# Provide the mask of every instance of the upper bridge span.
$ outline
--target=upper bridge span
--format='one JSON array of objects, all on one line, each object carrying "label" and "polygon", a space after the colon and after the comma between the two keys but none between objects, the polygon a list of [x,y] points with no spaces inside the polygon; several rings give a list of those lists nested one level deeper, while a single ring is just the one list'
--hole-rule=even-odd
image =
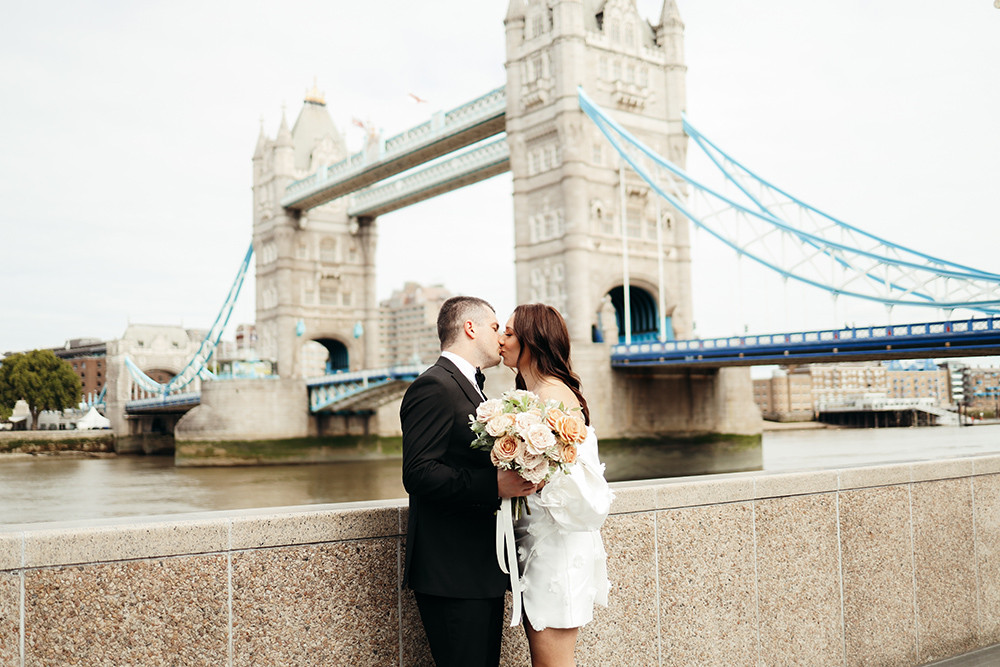
[{"label": "upper bridge span", "polygon": [[[332,165],[322,166],[315,172],[290,184],[280,202],[283,207],[294,210],[304,211],[320,206],[340,197],[354,193],[363,196],[365,188],[406,171],[477,143],[505,131],[506,94],[503,86],[449,111],[436,113],[427,121],[387,139],[372,138],[364,149]],[[482,177],[486,178],[509,169],[509,164],[501,171],[494,171]],[[381,211],[363,210],[359,214],[373,214]],[[466,182],[455,187],[470,184]]]}]

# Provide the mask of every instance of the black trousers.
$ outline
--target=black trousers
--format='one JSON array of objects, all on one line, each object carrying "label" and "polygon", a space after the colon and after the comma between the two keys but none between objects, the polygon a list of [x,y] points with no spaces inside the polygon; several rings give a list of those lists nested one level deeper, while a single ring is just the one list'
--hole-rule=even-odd
[{"label": "black trousers", "polygon": [[498,667],[500,659],[501,636],[503,628],[504,598],[470,599],[442,597],[415,592],[415,597],[436,667]]}]

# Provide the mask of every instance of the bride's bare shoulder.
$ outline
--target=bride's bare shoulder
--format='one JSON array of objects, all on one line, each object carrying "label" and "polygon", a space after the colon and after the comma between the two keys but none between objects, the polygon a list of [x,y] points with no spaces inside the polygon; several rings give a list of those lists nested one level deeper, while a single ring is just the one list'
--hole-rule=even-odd
[{"label": "bride's bare shoulder", "polygon": [[561,402],[568,409],[580,406],[578,399],[571,389],[564,383],[556,379],[552,379],[545,382],[538,388],[536,393],[544,401],[554,400]]}]

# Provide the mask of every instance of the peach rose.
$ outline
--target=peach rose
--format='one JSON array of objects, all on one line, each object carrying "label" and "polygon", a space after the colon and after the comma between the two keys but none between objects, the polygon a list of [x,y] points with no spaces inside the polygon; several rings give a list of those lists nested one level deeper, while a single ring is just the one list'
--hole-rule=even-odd
[{"label": "peach rose", "polygon": [[496,439],[491,450],[491,460],[495,466],[499,467],[499,463],[509,463],[513,461],[519,450],[519,441],[510,435],[503,435]]},{"label": "peach rose", "polygon": [[586,426],[581,416],[575,414],[563,415],[552,428],[558,437],[565,442],[571,444],[576,445],[585,441],[588,434]]},{"label": "peach rose", "polygon": [[576,461],[578,452],[576,445],[564,443],[559,447],[557,453],[558,460],[567,464],[571,464]]},{"label": "peach rose", "polygon": [[506,413],[494,416],[486,423],[485,427],[488,434],[495,437],[505,434],[508,430],[512,428],[515,422],[515,418],[513,414]]},{"label": "peach rose", "polygon": [[526,446],[529,453],[539,455],[543,454],[548,448],[553,446],[556,442],[555,437],[552,431],[547,425],[539,423],[531,426],[524,435]]}]

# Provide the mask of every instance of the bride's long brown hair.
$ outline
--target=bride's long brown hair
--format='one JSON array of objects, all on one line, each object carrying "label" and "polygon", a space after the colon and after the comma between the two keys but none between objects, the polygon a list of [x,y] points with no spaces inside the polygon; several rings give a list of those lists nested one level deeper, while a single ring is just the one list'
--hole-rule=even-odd
[{"label": "bride's long brown hair", "polygon": [[[520,345],[520,350],[517,362],[518,368],[525,350],[529,352],[534,369],[539,375],[554,377],[566,384],[575,395],[580,404],[586,424],[590,425],[590,415],[587,403],[580,390],[580,378],[572,370],[570,362],[570,340],[567,327],[561,314],[554,307],[543,304],[518,305],[513,312],[512,327]],[[527,388],[519,369],[514,383],[519,390]]]}]

